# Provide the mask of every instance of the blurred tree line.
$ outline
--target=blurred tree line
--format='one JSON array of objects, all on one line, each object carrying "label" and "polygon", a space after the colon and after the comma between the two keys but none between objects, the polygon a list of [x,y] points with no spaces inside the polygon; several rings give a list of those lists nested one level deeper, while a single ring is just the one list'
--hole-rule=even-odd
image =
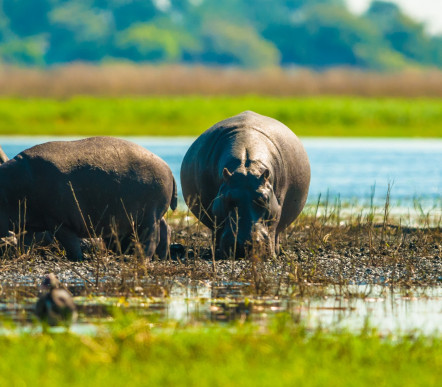
[{"label": "blurred tree line", "polygon": [[404,14],[394,3],[375,0],[363,15],[355,15],[349,12],[343,0],[92,0],[0,0],[0,63],[44,66],[75,61],[99,62],[128,60],[137,62],[218,65],[230,65],[248,68],[262,68],[272,66],[305,66],[320,69],[336,66],[349,66],[377,70],[394,69],[409,66],[429,66],[442,67],[442,36],[429,36],[422,25]]}]

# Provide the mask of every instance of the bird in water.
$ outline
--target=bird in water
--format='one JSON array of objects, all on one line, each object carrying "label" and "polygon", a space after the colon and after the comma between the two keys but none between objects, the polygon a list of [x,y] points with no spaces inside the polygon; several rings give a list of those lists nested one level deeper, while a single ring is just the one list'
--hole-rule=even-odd
[{"label": "bird in water", "polygon": [[72,321],[75,321],[77,315],[76,308],[70,293],[61,286],[60,282],[53,273],[49,273],[44,279],[41,285],[41,289],[45,291],[39,298],[36,305],[36,314],[44,324],[51,326],[69,326]]}]

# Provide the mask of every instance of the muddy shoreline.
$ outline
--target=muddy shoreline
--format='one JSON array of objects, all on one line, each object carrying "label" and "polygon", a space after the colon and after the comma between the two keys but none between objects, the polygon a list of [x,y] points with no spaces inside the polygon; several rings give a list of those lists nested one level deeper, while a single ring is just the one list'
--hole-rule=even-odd
[{"label": "muddy shoreline", "polygon": [[442,283],[442,227],[402,227],[398,224],[374,224],[369,221],[331,224],[334,220],[305,216],[288,229],[281,241],[281,254],[277,257],[270,258],[256,250],[249,259],[231,260],[212,260],[209,231],[196,222],[190,222],[183,217],[176,218],[170,222],[172,227],[171,259],[146,261],[140,256],[118,256],[105,250],[91,249],[90,244],[85,243],[86,259],[81,262],[70,262],[64,257],[64,253],[57,244],[44,247],[37,246],[23,253],[16,247],[10,247],[0,259],[0,280],[2,297],[17,299],[36,296],[42,277],[52,271],[76,295],[97,294],[111,296],[141,294],[145,296],[164,297],[169,294],[171,286],[176,282],[189,283],[201,281],[224,284],[239,283],[242,293],[255,296],[295,296],[330,286],[369,285],[382,285],[407,289],[419,287],[439,287]]}]

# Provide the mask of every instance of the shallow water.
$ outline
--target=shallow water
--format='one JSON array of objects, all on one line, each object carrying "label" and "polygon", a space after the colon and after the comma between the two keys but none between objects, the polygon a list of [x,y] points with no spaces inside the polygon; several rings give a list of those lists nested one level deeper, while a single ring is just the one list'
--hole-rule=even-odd
[{"label": "shallow water", "polygon": [[[118,308],[132,311],[140,315],[147,316],[161,326],[161,321],[177,321],[181,323],[196,323],[240,321],[250,321],[264,325],[270,323],[273,316],[284,312],[297,322],[312,330],[319,327],[332,331],[343,330],[358,332],[367,327],[374,328],[384,335],[410,333],[417,332],[426,335],[440,335],[442,323],[442,288],[429,289],[413,294],[405,294],[400,291],[391,291],[388,287],[356,285],[346,289],[352,292],[352,297],[341,295],[337,290],[330,288],[327,297],[292,298],[247,298],[240,295],[243,283],[201,284],[188,286],[178,285],[173,287],[169,298],[132,297],[127,299],[114,297],[76,297],[75,301],[79,309],[79,319],[71,328],[72,333],[94,335],[112,319],[111,308]],[[32,312],[36,299],[29,299],[19,303],[0,303],[0,334],[16,334],[26,332],[39,332],[41,328]],[[2,324],[1,321],[13,321],[13,324]],[[55,327],[54,331],[61,330]]]},{"label": "shallow water", "polygon": [[[303,138],[302,140],[309,155],[312,171],[312,177],[308,200],[313,204],[321,193],[324,200],[328,193],[331,204],[339,194],[340,201],[347,202],[356,200],[361,204],[369,204],[373,186],[375,186],[374,204],[383,206],[389,183],[393,185],[390,198],[392,206],[412,207],[415,198],[426,208],[441,207],[442,177],[442,139],[385,139],[335,138]],[[179,177],[180,165],[185,153],[195,138],[179,137],[164,138],[134,137],[129,139],[147,148],[161,157],[169,164],[180,188]],[[0,144],[8,156],[12,157],[21,151],[36,144],[55,139],[46,137],[0,137]]]},{"label": "shallow water", "polygon": [[376,329],[383,334],[418,331],[425,334],[436,334],[441,333],[442,320],[442,288],[431,289],[420,295],[405,295],[400,292],[392,292],[381,286],[375,286],[356,285],[350,287],[353,297],[338,295],[334,289],[329,290],[330,295],[323,297],[315,297],[288,299],[266,298],[249,300],[249,306],[245,306],[244,298],[235,296],[235,291],[223,298],[219,299],[211,297],[214,293],[212,286],[202,287],[196,289],[195,297],[181,297],[173,298],[166,304],[166,316],[171,319],[188,321],[189,319],[219,321],[228,321],[246,317],[255,322],[267,322],[272,315],[283,312],[289,313],[293,319],[312,329],[320,327],[332,330],[341,329],[346,329],[357,332],[367,325]]}]

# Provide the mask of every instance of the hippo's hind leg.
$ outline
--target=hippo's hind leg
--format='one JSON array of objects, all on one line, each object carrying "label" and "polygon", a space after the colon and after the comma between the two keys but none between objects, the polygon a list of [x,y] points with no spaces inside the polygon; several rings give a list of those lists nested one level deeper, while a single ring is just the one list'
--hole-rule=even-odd
[{"label": "hippo's hind leg", "polygon": [[169,255],[169,249],[171,233],[170,227],[168,225],[166,221],[163,216],[160,221],[159,228],[159,242],[156,248],[155,254],[162,260],[166,259]]},{"label": "hippo's hind leg", "polygon": [[79,237],[72,231],[69,228],[62,226],[56,232],[55,236],[64,248],[65,249],[67,258],[72,261],[81,261],[83,258],[81,247],[81,241]]},{"label": "hippo's hind leg", "polygon": [[42,246],[47,246],[54,242],[53,235],[47,231],[39,231],[27,230],[27,232],[24,237],[24,242],[25,246],[30,247],[34,245],[34,244]]},{"label": "hippo's hind leg", "polygon": [[146,222],[148,226],[143,225],[143,226],[138,227],[138,237],[140,242],[144,245],[144,249],[145,255],[147,259],[151,259],[154,255],[160,242],[160,227],[161,219],[159,220],[153,220]]},{"label": "hippo's hind leg", "polygon": [[134,248],[134,244],[135,244],[134,240],[134,236],[131,234],[123,236],[119,240],[120,246],[122,254],[128,254],[133,252]]},{"label": "hippo's hind leg", "polygon": [[133,234],[128,234],[126,235],[118,235],[117,237],[113,236],[107,236],[102,238],[104,243],[105,248],[110,250],[117,254],[126,254],[130,253],[133,248]]},{"label": "hippo's hind leg", "polygon": [[117,253],[124,253],[122,254],[132,253],[137,250],[137,242],[139,241],[144,249],[145,258],[151,259],[156,254],[161,259],[166,259],[169,253],[170,233],[170,229],[164,218],[157,220],[149,219],[145,219],[136,229],[136,236],[133,233],[125,235],[119,237],[118,244],[111,238],[104,238],[105,244]]}]

